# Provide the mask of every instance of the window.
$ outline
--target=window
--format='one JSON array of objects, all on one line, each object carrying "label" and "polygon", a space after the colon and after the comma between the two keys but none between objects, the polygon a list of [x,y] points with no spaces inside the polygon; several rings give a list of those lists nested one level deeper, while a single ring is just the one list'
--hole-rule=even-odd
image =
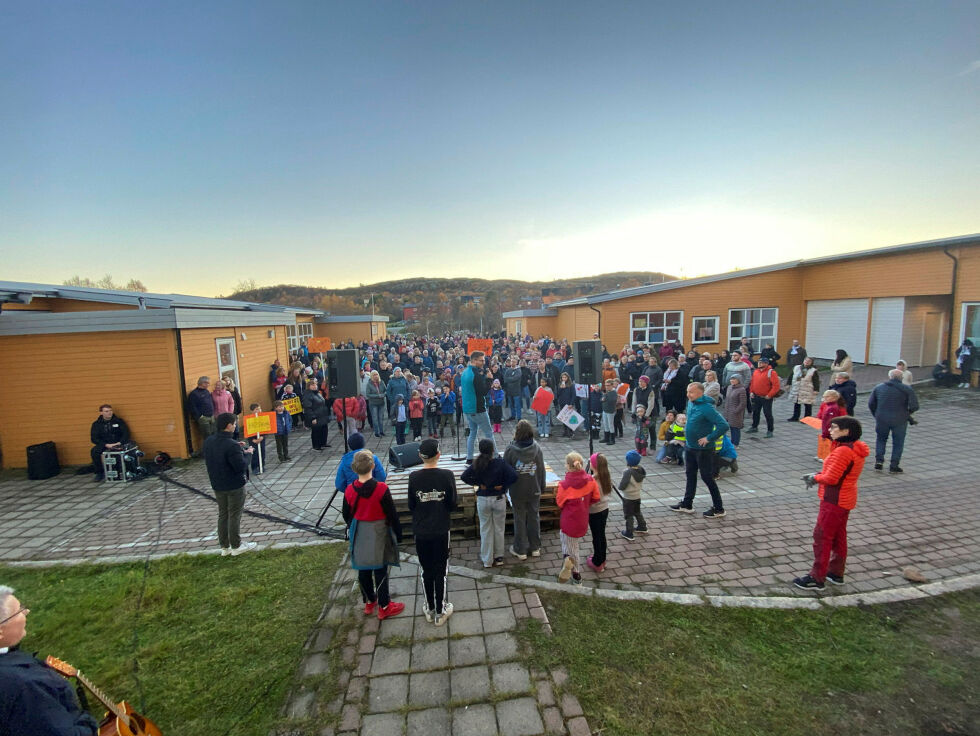
[{"label": "window", "polygon": [[306,322],[286,326],[287,344],[289,352],[298,352],[300,346],[303,341],[313,336],[313,327],[312,323]]},{"label": "window", "polygon": [[768,343],[775,345],[777,334],[778,308],[753,308],[751,309],[735,309],[729,310],[729,349],[737,349],[744,338],[748,339],[754,353],[760,353],[764,345]]},{"label": "window", "polygon": [[633,345],[669,342],[681,339],[682,333],[683,311],[657,311],[655,312],[636,312],[630,314],[631,336],[631,341]]},{"label": "window", "polygon": [[[970,339],[975,346],[980,346],[980,303],[963,303],[962,308],[961,331],[959,344],[957,348],[962,344],[964,339]],[[980,370],[980,351],[974,349],[972,357],[972,364],[966,367],[971,370]]]},{"label": "window", "polygon": [[719,317],[715,316],[713,317],[695,317],[692,321],[692,344],[713,343],[719,343],[718,333],[719,329]]},{"label": "window", "polygon": [[237,354],[235,342],[234,338],[228,338],[224,339],[217,339],[216,342],[218,369],[219,374],[222,379],[231,377],[241,393],[241,387],[239,381],[237,362]]}]

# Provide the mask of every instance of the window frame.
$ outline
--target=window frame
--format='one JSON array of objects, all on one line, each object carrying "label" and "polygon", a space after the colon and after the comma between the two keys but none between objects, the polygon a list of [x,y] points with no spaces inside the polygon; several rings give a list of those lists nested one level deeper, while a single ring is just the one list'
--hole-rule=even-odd
[{"label": "window frame", "polygon": [[[649,310],[630,312],[628,328],[631,346],[658,344],[666,342],[672,342],[675,338],[683,343],[683,336],[685,311],[678,309],[669,309],[665,310]],[[655,314],[663,315],[663,327],[651,329],[662,329],[664,334],[663,340],[650,340],[650,316]],[[645,315],[647,319],[647,327],[639,328],[632,327],[635,315]],[[679,314],[679,324],[675,327],[667,327],[667,314]],[[646,339],[638,341],[633,339],[635,329],[643,329],[646,333]],[[676,330],[676,337],[667,338],[667,330]]]},{"label": "window frame", "polygon": [[[695,316],[691,318],[692,339],[690,345],[706,344],[720,344],[720,315],[716,316]],[[708,340],[697,340],[697,320],[713,320],[714,323],[713,334],[714,339]]]},{"label": "window frame", "polygon": [[[238,363],[237,362],[237,347],[235,337],[230,338],[215,338],[216,358],[219,378],[224,378],[226,373],[232,373],[232,378],[240,394],[242,393]],[[232,362],[229,364],[222,364],[221,350],[223,345],[230,345]]]},{"label": "window frame", "polygon": [[[748,337],[753,344],[753,354],[760,354],[765,341],[770,341],[775,348],[778,338],[779,306],[758,306],[754,307],[730,308],[728,312],[728,350],[736,349],[745,335],[741,335],[736,338],[731,334],[735,325],[743,328],[752,325],[758,325],[760,334],[756,337]],[[731,315],[735,312],[750,312],[755,310],[760,313],[758,322],[745,321],[744,316],[742,322],[734,322]],[[762,319],[762,313],[766,310],[771,310],[775,312],[773,321],[769,322]],[[762,336],[762,326],[771,324],[773,329],[773,336]],[[757,342],[759,349],[754,349]]]}]

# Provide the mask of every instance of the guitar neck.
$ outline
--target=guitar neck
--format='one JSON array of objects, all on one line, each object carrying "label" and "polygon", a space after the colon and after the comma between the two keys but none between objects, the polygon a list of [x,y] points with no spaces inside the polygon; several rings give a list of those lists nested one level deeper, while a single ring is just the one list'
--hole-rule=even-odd
[{"label": "guitar neck", "polygon": [[95,685],[85,676],[78,670],[76,676],[79,681],[88,690],[99,700],[101,704],[117,717],[121,719],[128,724],[128,717],[108,695]]}]

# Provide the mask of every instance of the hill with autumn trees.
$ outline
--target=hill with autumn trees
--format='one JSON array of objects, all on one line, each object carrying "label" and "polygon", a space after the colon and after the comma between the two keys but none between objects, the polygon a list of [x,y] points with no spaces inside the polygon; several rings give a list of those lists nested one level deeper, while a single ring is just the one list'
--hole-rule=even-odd
[{"label": "hill with autumn trees", "polygon": [[374,313],[388,316],[392,323],[402,321],[405,307],[414,307],[415,321],[420,325],[426,324],[429,332],[460,329],[494,331],[503,329],[502,313],[517,309],[540,308],[548,302],[573,298],[620,288],[626,288],[673,280],[677,277],[657,272],[616,272],[586,277],[550,281],[490,280],[475,278],[411,278],[340,289],[293,285],[258,286],[252,282],[243,282],[228,298],[312,308],[338,315],[370,313],[372,297]]}]

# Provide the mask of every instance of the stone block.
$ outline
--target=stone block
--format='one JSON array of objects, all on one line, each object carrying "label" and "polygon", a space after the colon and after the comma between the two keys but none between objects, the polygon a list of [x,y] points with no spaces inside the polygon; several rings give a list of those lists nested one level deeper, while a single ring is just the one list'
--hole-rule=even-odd
[{"label": "stone block", "polygon": [[499,725],[499,732],[501,736],[534,736],[544,733],[544,726],[535,699],[528,697],[501,702],[496,705],[496,712]]},{"label": "stone block", "polygon": [[412,706],[429,706],[446,705],[450,700],[450,673],[447,669],[433,672],[414,673],[410,674],[409,697]]},{"label": "stone block", "polygon": [[409,676],[403,674],[371,678],[369,686],[368,711],[372,713],[386,712],[400,709],[407,704],[409,685]]}]

